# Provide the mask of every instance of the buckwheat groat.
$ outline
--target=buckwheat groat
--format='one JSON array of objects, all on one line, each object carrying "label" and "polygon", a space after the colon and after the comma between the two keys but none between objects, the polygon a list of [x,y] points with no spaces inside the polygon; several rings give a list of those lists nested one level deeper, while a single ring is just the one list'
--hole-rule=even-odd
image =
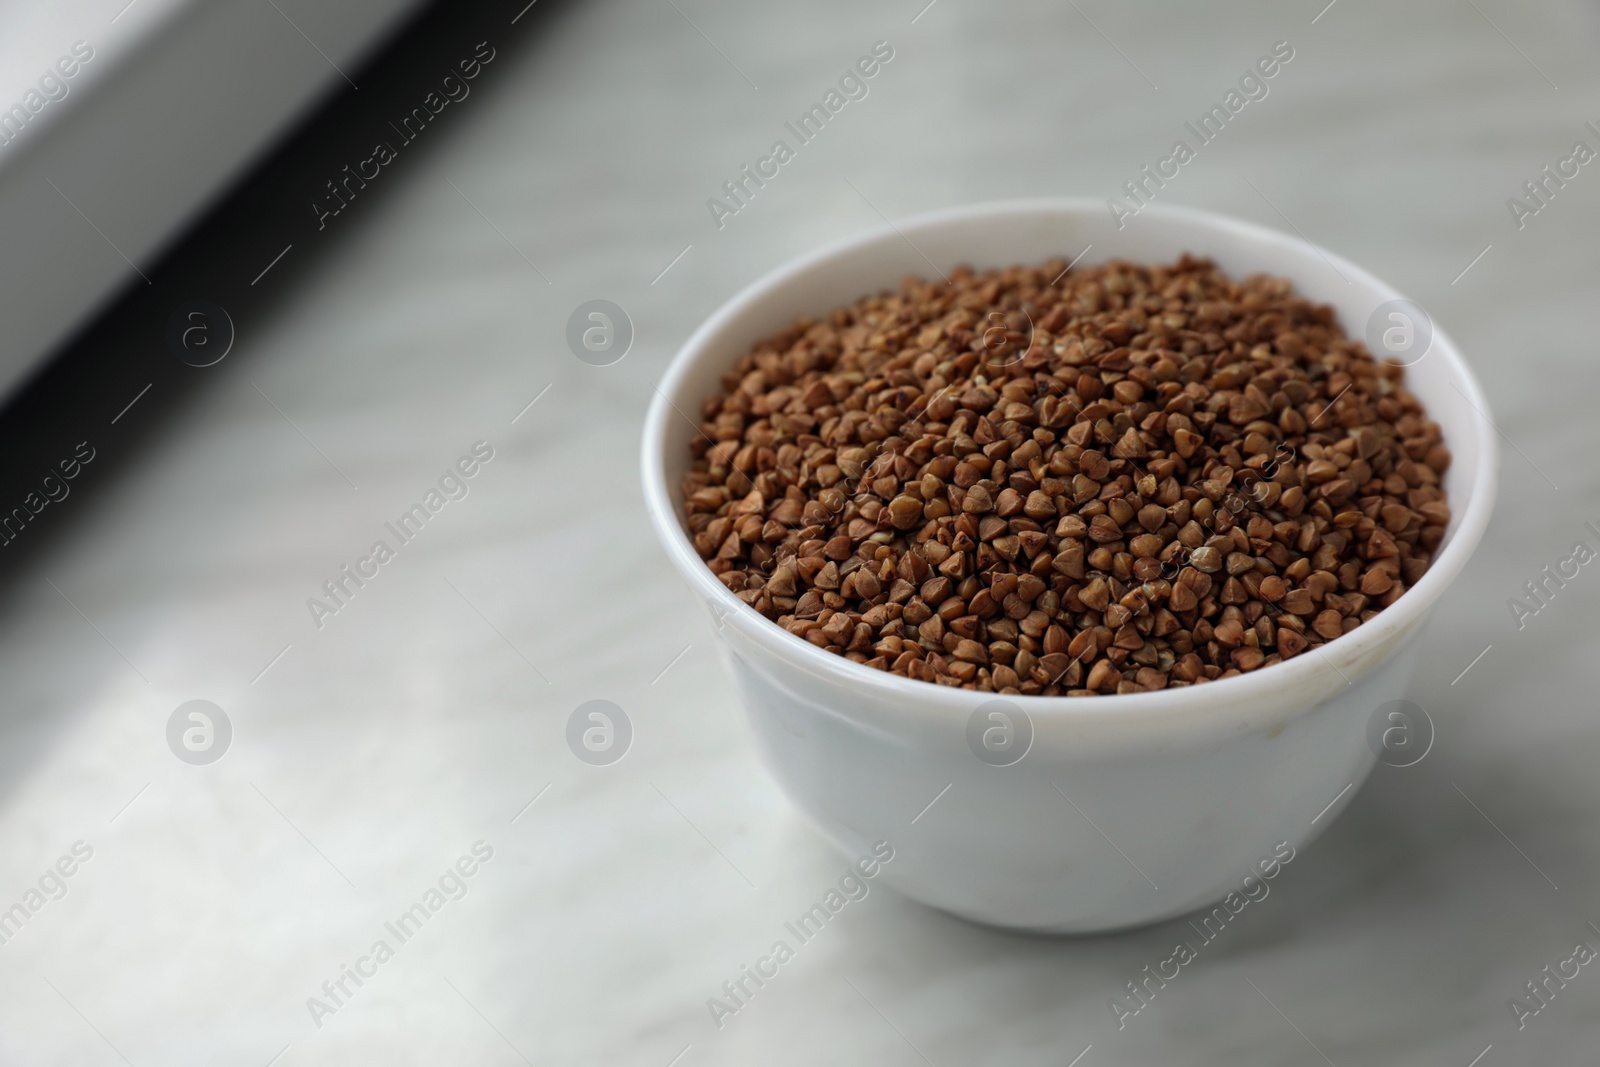
[{"label": "buckwheat groat", "polygon": [[1184,686],[1247,672],[1305,653],[1369,620],[1424,574],[1450,517],[1440,479],[1451,457],[1396,365],[1377,362],[1338,326],[1332,309],[1297,298],[1288,281],[1260,275],[1233,282],[1206,260],[1150,267],[1121,262],[1064,272],[1066,261],[920,280],[795,325],[755,345],[704,403],[693,468],[683,481],[689,535],[711,570],[748,605],[805,640],[858,662],[920,680],[1012,694],[1090,695]]}]

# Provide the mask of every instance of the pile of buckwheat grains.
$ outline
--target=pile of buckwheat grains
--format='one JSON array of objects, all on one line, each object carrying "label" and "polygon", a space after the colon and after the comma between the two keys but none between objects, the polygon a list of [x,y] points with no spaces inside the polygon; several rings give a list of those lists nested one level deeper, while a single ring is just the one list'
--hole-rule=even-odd
[{"label": "pile of buckwheat grains", "polygon": [[1370,619],[1425,573],[1450,519],[1440,479],[1451,457],[1396,365],[1379,362],[1340,329],[1332,309],[1299,299],[1287,281],[1263,275],[1232,281],[1207,260],[1186,257],[1168,266],[1116,262],[1066,272],[1065,260],[979,273],[961,267],[944,280],[905,279],[899,291],[866,297],[819,320],[804,319],[754,346],[704,402],[692,469],[682,480],[689,536],[713,572],[748,605],[803,639],[861,664],[925,681],[1010,694],[1088,696],[1185,686],[1260,669],[1311,650]]}]

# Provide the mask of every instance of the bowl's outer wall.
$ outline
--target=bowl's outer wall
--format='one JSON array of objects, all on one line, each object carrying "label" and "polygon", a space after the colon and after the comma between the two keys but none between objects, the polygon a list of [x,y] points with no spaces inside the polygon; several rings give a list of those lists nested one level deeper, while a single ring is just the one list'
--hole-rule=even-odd
[{"label": "bowl's outer wall", "polygon": [[1332,822],[1376,763],[1366,732],[1373,709],[1402,696],[1416,659],[1415,640],[1327,702],[1277,728],[1259,727],[1225,740],[1200,739],[1115,755],[1074,750],[1069,741],[1041,730],[1028,754],[1011,767],[995,767],[976,759],[962,730],[951,728],[935,745],[834,712],[842,697],[832,686],[734,635],[723,647],[763,758],[798,808],[847,857],[866,855],[875,841],[889,840],[897,854],[880,877],[910,897],[976,921],[1042,932],[1081,933],[1143,924],[1190,911],[1242,886],[1281,841],[1298,850]]},{"label": "bowl's outer wall", "polygon": [[[965,714],[951,714],[952,691],[927,686],[930,707],[917,705],[921,682],[890,688],[868,684],[750,612],[709,577],[681,534],[681,480],[700,402],[756,339],[914,275],[966,263],[980,268],[1076,256],[1091,244],[1085,264],[1117,258],[1141,262],[1169,261],[1186,252],[1208,256],[1233,277],[1261,271],[1290,279],[1305,297],[1334,305],[1348,334],[1360,337],[1374,308],[1398,294],[1384,283],[1287,235],[1186,209],[1149,210],[1119,232],[1099,203],[1056,201],[985,206],[931,216],[800,265],[754,299],[736,299],[685,348],[653,413],[645,444],[646,498],[672,500],[652,515],[675,561],[715,620],[763,756],[789,795],[827,838],[853,858],[880,837],[895,843],[897,860],[883,869],[886,880],[916,899],[979,921],[1040,931],[1087,932],[1150,922],[1213,901],[1243,880],[1280,840],[1299,848],[1332,822],[1376,761],[1365,732],[1378,707],[1402,695],[1415,659],[1415,636],[1446,574],[1424,602],[1415,590],[1375,623],[1294,664],[1312,663],[1296,672],[1271,670],[1283,685],[1200,685],[1155,711],[1138,697],[1079,698],[1083,707],[1128,707],[1128,717],[1053,710],[1040,698],[1022,698],[1036,730],[1033,750],[1012,768],[992,768],[965,747]],[[1447,338],[1435,330],[1434,351],[1408,369],[1407,383],[1441,427],[1455,460],[1445,479],[1453,514],[1448,546],[1472,507],[1466,552],[1481,535],[1493,487],[1494,444],[1470,398],[1483,396]],[[911,821],[946,784],[951,788],[926,815]],[[991,694],[970,694],[972,708]]]}]

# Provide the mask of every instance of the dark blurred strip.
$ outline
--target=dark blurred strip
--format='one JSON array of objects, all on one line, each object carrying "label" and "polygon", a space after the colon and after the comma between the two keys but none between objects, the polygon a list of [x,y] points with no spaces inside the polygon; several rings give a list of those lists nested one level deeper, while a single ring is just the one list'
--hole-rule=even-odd
[{"label": "dark blurred strip", "polygon": [[[428,7],[352,79],[360,89],[346,88],[308,118],[189,230],[153,268],[144,268],[151,285],[135,275],[109,309],[79,330],[0,410],[0,575],[9,575],[133,455],[152,427],[187,398],[202,376],[242,356],[239,347],[312,262],[353,231],[395,184],[394,176],[430,151],[464,109],[478,107],[504,77],[511,57],[564,2],[560,0],[459,0]],[[230,345],[223,363],[204,364]]]}]

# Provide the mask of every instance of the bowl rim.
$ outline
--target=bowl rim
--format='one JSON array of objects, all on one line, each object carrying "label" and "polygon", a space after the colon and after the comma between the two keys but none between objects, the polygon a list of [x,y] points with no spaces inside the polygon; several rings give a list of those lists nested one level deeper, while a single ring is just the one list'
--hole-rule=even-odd
[{"label": "bowl rim", "polygon": [[[775,656],[838,685],[872,694],[893,706],[912,701],[931,728],[966,718],[979,703],[996,699],[1011,701],[1036,721],[1115,722],[1120,729],[1181,714],[1194,726],[1241,725],[1274,696],[1311,687],[1335,691],[1349,668],[1365,674],[1388,657],[1374,654],[1413,630],[1466,565],[1487,528],[1496,495],[1499,452],[1484,390],[1452,339],[1435,322],[1429,356],[1449,363],[1451,381],[1478,413],[1473,420],[1477,461],[1471,474],[1468,505],[1447,544],[1418,583],[1370,621],[1320,647],[1320,655],[1307,654],[1233,677],[1176,689],[1090,696],[1006,694],[937,685],[859,664],[818,647],[779,626],[736,597],[707,568],[682,527],[666,473],[668,425],[684,415],[671,400],[726,327],[745,312],[814,269],[887,240],[898,241],[934,227],[1000,215],[1082,215],[1103,213],[1104,202],[1086,196],[998,200],[948,207],[877,226],[794,257],[749,283],[710,314],[679,348],[654,391],[643,428],[641,468],[646,509],[663,548],[690,586],[720,611],[719,625],[728,625]],[[1392,299],[1404,296],[1392,286],[1333,252],[1276,229],[1207,210],[1172,203],[1147,205],[1140,210],[1140,226],[1180,220],[1286,248],[1327,262]],[[1285,711],[1288,719],[1309,711],[1328,697],[1324,695]],[[863,700],[857,711],[876,704]]]}]

